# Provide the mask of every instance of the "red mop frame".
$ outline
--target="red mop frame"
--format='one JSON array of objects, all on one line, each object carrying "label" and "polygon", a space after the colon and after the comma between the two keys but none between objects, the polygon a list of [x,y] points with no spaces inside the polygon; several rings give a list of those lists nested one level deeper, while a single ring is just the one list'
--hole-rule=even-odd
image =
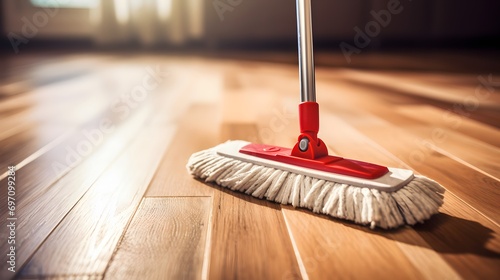
[{"label": "red mop frame", "polygon": [[[240,152],[246,154],[275,161],[303,167],[318,170],[345,175],[368,179],[375,179],[381,177],[390,171],[387,167],[365,162],[329,155],[327,147],[321,139],[317,137],[319,129],[319,105],[315,102],[304,102],[299,105],[300,134],[298,140],[293,149],[285,148],[276,146],[252,143],[241,148]],[[303,147],[304,143],[307,143],[307,147]]]}]

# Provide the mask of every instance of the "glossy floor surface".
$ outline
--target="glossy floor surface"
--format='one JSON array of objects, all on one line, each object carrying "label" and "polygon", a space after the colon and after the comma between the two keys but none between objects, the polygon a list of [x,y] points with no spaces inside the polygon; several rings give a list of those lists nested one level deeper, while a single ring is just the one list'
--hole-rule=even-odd
[{"label": "glossy floor surface", "polygon": [[[299,84],[294,54],[177,55],[122,53],[32,53],[2,56],[0,75],[0,133],[1,267],[0,278],[38,279],[43,277],[61,279],[294,279],[500,279],[500,69],[498,55],[451,53],[366,54],[349,65],[339,55],[321,54],[317,55],[317,94],[321,112],[320,136],[327,144],[331,153],[384,165],[407,168],[436,180],[446,188],[445,201],[440,213],[423,224],[389,231],[374,230],[348,222],[231,192],[194,179],[186,172],[185,163],[192,153],[233,138],[291,147],[298,135],[297,105]],[[12,220],[15,224],[15,273],[9,272],[8,239],[12,234],[6,227]],[[15,212],[7,212],[8,181],[15,176]],[[8,168],[16,165],[15,175],[9,175]]]}]

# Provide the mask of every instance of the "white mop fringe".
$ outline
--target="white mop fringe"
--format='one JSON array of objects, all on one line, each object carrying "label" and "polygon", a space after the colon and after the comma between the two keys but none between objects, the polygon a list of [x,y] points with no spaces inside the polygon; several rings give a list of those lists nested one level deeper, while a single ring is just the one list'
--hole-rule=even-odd
[{"label": "white mop fringe", "polygon": [[187,163],[188,171],[194,176],[232,190],[242,192],[258,198],[309,209],[316,213],[320,213],[343,219],[349,220],[359,224],[368,225],[372,228],[378,227],[386,229],[395,228],[406,224],[411,225],[425,221],[438,212],[439,207],[443,204],[443,198],[444,188],[436,182],[423,176],[415,175],[414,179],[405,186],[395,192],[387,192],[328,181],[250,163],[218,155],[215,147],[192,154]]}]

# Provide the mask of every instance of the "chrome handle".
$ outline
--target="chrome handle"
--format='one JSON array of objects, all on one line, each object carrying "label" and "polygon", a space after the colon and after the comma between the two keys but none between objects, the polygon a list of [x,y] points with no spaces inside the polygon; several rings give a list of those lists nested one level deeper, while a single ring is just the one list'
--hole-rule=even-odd
[{"label": "chrome handle", "polygon": [[316,102],[315,85],[315,80],[314,63],[313,50],[312,27],[311,0],[296,0],[297,23],[298,45],[299,70],[301,93],[301,102],[311,101]]}]

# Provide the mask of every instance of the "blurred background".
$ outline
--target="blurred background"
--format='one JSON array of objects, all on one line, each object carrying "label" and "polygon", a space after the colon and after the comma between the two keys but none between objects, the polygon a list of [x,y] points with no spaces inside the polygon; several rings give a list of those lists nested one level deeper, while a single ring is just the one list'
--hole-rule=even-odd
[{"label": "blurred background", "polygon": [[[3,50],[11,53],[36,48],[67,48],[71,47],[100,48],[126,48],[134,50],[155,49],[165,50],[174,49],[218,50],[223,49],[296,49],[295,0],[76,0],[0,0],[1,18],[1,39]],[[498,49],[500,40],[500,24],[498,17],[500,10],[500,1],[494,0],[459,1],[447,0],[403,0],[399,1],[375,0],[313,0],[313,20],[315,45],[317,49],[342,52],[340,44],[344,42],[356,48],[356,28],[365,32],[371,32],[370,41],[363,49],[370,50],[380,50],[396,48],[463,48]],[[390,13],[390,18],[384,17],[384,11],[388,11],[390,5],[394,5],[396,13]],[[380,16],[378,22],[370,26],[370,22],[377,19],[375,13]]]}]

